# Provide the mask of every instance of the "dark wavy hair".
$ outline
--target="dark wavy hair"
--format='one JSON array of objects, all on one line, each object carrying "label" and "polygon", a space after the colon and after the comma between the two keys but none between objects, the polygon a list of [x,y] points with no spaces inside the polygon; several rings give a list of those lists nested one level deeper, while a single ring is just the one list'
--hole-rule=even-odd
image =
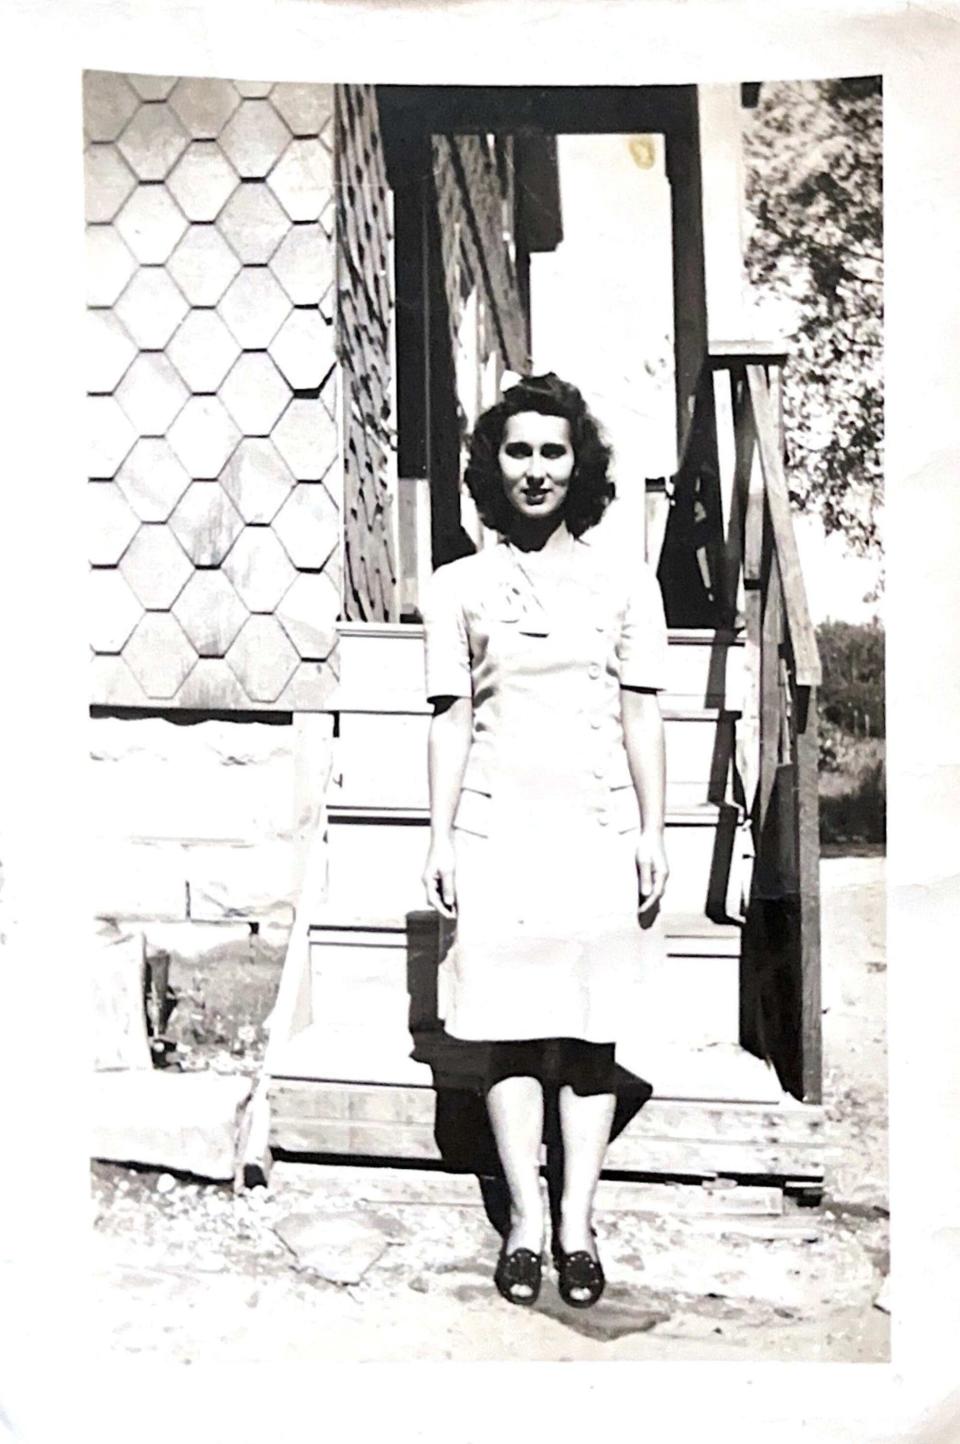
[{"label": "dark wavy hair", "polygon": [[504,492],[498,456],[508,418],[524,411],[565,418],[569,427],[575,462],[564,509],[565,522],[572,535],[579,536],[597,523],[615,494],[614,482],[607,475],[613,451],[602,439],[598,425],[579,390],[552,373],[524,377],[478,419],[470,440],[469,458],[463,478],[484,524],[503,536],[509,532],[515,514]]}]

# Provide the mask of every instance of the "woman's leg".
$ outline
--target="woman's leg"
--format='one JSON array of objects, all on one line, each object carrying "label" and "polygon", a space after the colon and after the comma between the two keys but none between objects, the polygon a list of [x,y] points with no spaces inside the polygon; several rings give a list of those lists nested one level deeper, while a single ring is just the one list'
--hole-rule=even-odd
[{"label": "woman's leg", "polygon": [[507,1239],[508,1252],[521,1247],[540,1253],[543,1245],[543,1211],[540,1181],[540,1155],[543,1127],[543,1090],[539,1079],[530,1076],[518,1075],[504,1078],[493,1084],[487,1092],[487,1106],[497,1147],[511,1199],[511,1224]]},{"label": "woman's leg", "polygon": [[609,1142],[616,1104],[616,1095],[612,1093],[578,1095],[569,1084],[559,1089],[559,1111],[563,1152],[563,1186],[560,1204],[560,1247],[568,1253],[584,1250],[596,1258],[596,1251],[591,1228],[593,1201],[604,1158]]}]

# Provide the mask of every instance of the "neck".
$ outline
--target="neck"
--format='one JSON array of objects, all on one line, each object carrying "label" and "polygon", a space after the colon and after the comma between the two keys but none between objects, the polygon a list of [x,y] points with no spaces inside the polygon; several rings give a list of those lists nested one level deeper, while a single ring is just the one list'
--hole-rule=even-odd
[{"label": "neck", "polygon": [[526,552],[543,551],[560,551],[566,547],[571,537],[562,515],[541,520],[533,518],[517,517],[508,540],[518,549]]}]

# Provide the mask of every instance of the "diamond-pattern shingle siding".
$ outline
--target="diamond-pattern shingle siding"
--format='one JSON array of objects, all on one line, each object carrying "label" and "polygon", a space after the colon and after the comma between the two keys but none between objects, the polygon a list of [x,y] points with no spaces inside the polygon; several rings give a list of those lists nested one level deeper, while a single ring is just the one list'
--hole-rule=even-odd
[{"label": "diamond-pattern shingle siding", "polygon": [[[315,708],[327,706],[336,675],[335,626],[340,597],[337,374],[331,371],[336,294],[333,87],[87,72],[83,79],[90,342],[88,346],[92,701],[117,706],[246,710]],[[276,355],[267,350],[284,329]]]}]

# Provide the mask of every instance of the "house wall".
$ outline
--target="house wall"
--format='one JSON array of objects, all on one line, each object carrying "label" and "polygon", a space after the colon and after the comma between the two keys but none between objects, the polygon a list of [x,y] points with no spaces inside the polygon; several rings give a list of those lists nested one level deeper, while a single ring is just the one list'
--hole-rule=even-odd
[{"label": "house wall", "polygon": [[340,613],[343,491],[339,374],[336,362],[337,281],[333,87],[91,73],[84,80],[87,202],[90,448],[91,703],[102,711],[91,719],[91,885],[96,915],[144,928],[149,941],[189,954],[252,938],[282,951],[307,843],[320,821],[331,757],[332,718],[322,712],[336,683],[336,621]]},{"label": "house wall", "polygon": [[341,365],[344,445],[343,488],[344,560],[344,617],[351,621],[390,621],[398,619],[396,539],[397,471],[396,410],[393,355],[394,333],[393,218],[373,87],[351,85],[336,87],[338,281],[339,303],[339,353]]},{"label": "house wall", "polygon": [[115,706],[287,711],[323,707],[335,682],[335,623],[340,607],[341,487],[337,409],[333,87],[143,77],[94,72],[85,76],[90,447],[92,703]]}]

